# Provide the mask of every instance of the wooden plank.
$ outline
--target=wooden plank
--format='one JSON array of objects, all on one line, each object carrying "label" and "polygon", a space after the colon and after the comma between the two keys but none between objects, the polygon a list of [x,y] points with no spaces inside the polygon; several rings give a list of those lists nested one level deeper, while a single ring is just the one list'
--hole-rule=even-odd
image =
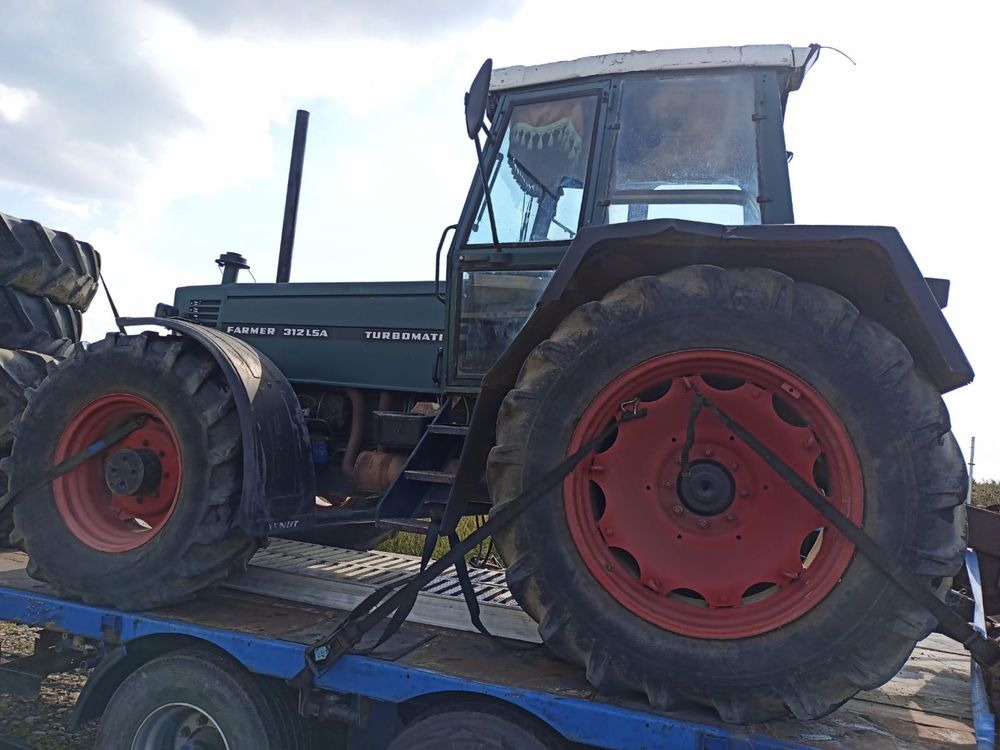
[{"label": "wooden plank", "polygon": [[27,556],[20,552],[11,551],[0,552],[0,572],[21,569],[26,566]]}]

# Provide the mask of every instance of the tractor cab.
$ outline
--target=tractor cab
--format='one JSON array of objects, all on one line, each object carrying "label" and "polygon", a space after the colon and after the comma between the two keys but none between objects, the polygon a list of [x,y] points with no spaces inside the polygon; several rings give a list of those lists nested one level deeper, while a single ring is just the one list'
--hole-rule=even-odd
[{"label": "tractor cab", "polygon": [[[542,65],[502,68],[480,78],[475,85],[489,84],[489,96],[471,90],[468,102],[482,102],[490,122],[478,169],[451,247],[449,292],[451,333],[449,386],[473,388],[517,334],[581,227],[660,219],[682,219],[730,226],[792,223],[793,217],[782,122],[788,93],[798,88],[820,49],[772,45],[624,53]],[[484,112],[468,112],[469,122],[481,124]],[[478,140],[478,128],[469,130]]]}]

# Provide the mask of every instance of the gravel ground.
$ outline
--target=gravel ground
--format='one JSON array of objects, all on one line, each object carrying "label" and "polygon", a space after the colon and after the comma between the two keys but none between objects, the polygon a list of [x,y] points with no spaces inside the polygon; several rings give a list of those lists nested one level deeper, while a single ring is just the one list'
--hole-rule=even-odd
[{"label": "gravel ground", "polygon": [[[96,732],[96,723],[91,723],[78,732],[70,733],[65,730],[77,696],[85,680],[84,675],[78,672],[50,676],[43,684],[38,700],[31,701],[0,693],[0,739],[16,739],[38,750],[82,750],[93,748]],[[35,633],[33,629],[0,621],[0,652],[5,660],[11,657],[28,655],[32,652]]]}]

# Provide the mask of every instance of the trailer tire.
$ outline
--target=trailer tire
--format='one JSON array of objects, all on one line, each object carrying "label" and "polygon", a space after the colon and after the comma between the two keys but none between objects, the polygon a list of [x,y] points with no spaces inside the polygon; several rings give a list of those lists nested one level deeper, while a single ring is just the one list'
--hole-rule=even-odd
[{"label": "trailer tire", "polygon": [[[787,525],[781,510],[801,515],[812,511],[798,495],[790,494],[753,539],[729,532],[727,524],[752,520],[754,509],[793,491],[782,482],[760,485],[761,473],[739,507],[731,484],[727,495],[733,512],[701,515],[678,500],[675,455],[684,441],[689,408],[687,361],[754,362],[774,383],[755,388],[763,382],[746,374],[712,386],[711,397],[723,407],[724,399],[743,399],[784,436],[799,428],[783,417],[771,394],[799,398],[796,409],[815,401],[799,440],[770,446],[785,451],[820,451],[846,468],[838,491],[831,491],[842,510],[940,599],[949,589],[951,579],[962,567],[968,475],[939,392],[917,368],[905,346],[888,330],[860,314],[842,295],[768,270],[688,266],[656,277],[630,279],[600,300],[581,305],[525,360],[515,388],[504,399],[489,464],[491,494],[499,507],[522,493],[573,450],[591,426],[597,435],[634,395],[636,403],[657,416],[644,426],[642,419],[620,429],[615,441],[601,448],[561,485],[493,536],[507,566],[507,582],[521,606],[539,623],[539,634],[550,649],[567,660],[586,666],[588,681],[607,691],[643,691],[656,708],[690,701],[714,706],[724,720],[742,724],[790,714],[802,719],[823,717],[861,689],[874,689],[892,677],[936,621],[850,546],[846,539],[827,531],[814,563],[822,566],[802,575],[797,540],[781,536]],[[752,540],[755,551],[794,541],[794,567],[776,584],[777,594],[743,587],[744,558]],[[743,444],[721,431],[710,462],[718,462],[731,446],[743,453],[733,459],[732,482],[761,467]],[[720,577],[734,580],[738,606],[699,605]],[[653,578],[636,561],[676,560],[704,589],[678,586],[674,562]],[[669,363],[673,378],[654,389],[635,380],[642,373],[661,376]],[[631,436],[653,429],[649,441],[636,446]],[[638,392],[617,401],[626,382]],[[792,583],[801,576],[812,585],[797,590]],[[627,477],[613,492],[608,477]],[[630,532],[642,537],[645,547],[632,546]],[[576,489],[598,484],[589,498]],[[809,435],[832,438],[810,446]],[[824,570],[828,587],[815,588]],[[693,373],[720,373],[707,365]]]},{"label": "trailer tire", "polygon": [[242,750],[307,750],[311,747],[305,722],[291,710],[277,686],[251,674],[230,658],[211,649],[195,647],[174,652],[148,661],[127,677],[111,697],[100,724],[95,746],[102,748],[172,747],[193,736],[182,732],[204,733],[206,747],[214,747],[220,736],[225,739],[226,747]]},{"label": "trailer tire", "polygon": [[69,305],[81,313],[86,311],[98,289],[100,274],[100,256],[90,244],[76,240],[66,232],[49,230],[37,222],[0,214],[0,286],[12,287],[36,296],[46,298],[56,303]]},{"label": "trailer tire", "polygon": [[9,287],[0,287],[0,347],[33,351],[55,357],[68,357],[76,351],[80,342],[82,321],[81,313],[66,304],[59,303]]},{"label": "trailer tire", "polygon": [[498,704],[473,704],[461,708],[437,709],[422,714],[414,719],[393,741],[386,750],[561,750],[566,744],[543,722],[527,713]]},{"label": "trailer tire", "polygon": [[[126,610],[146,609],[184,600],[244,567],[260,543],[242,531],[236,520],[242,485],[242,436],[233,396],[213,357],[189,338],[148,334],[133,336],[112,334],[54,369],[31,396],[17,431],[11,457],[1,466],[10,474],[11,487],[24,487],[58,463],[100,439],[110,428],[145,414],[145,424],[105,454],[92,459],[22,498],[14,512],[14,537],[29,555],[28,574],[49,583],[63,596]],[[150,454],[154,486],[128,493],[112,494],[107,481],[108,462],[119,450]]]}]

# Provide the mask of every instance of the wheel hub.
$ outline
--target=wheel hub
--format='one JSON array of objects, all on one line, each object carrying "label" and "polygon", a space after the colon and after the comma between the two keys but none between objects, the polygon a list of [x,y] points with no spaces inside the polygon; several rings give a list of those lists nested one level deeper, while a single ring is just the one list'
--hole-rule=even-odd
[{"label": "wheel hub", "polygon": [[105,461],[105,481],[108,488],[113,494],[121,496],[133,496],[152,492],[158,487],[162,473],[162,465],[155,451],[147,449],[131,449],[127,448],[116,451]]},{"label": "wheel hub", "polygon": [[679,476],[677,482],[678,494],[684,506],[689,510],[701,516],[715,516],[724,512],[732,505],[735,495],[735,484],[732,476],[721,464],[708,460],[690,463],[688,476]]},{"label": "wheel hub", "polygon": [[180,443],[165,414],[151,402],[132,394],[112,393],[98,398],[86,405],[67,422],[57,442],[54,459],[57,464],[83,451],[102,439],[111,430],[137,417],[145,418],[144,424],[117,444],[109,454],[92,458],[52,482],[53,502],[68,530],[82,542],[93,549],[113,553],[127,552],[146,543],[162,530],[175,509],[179,496],[182,471]]}]

